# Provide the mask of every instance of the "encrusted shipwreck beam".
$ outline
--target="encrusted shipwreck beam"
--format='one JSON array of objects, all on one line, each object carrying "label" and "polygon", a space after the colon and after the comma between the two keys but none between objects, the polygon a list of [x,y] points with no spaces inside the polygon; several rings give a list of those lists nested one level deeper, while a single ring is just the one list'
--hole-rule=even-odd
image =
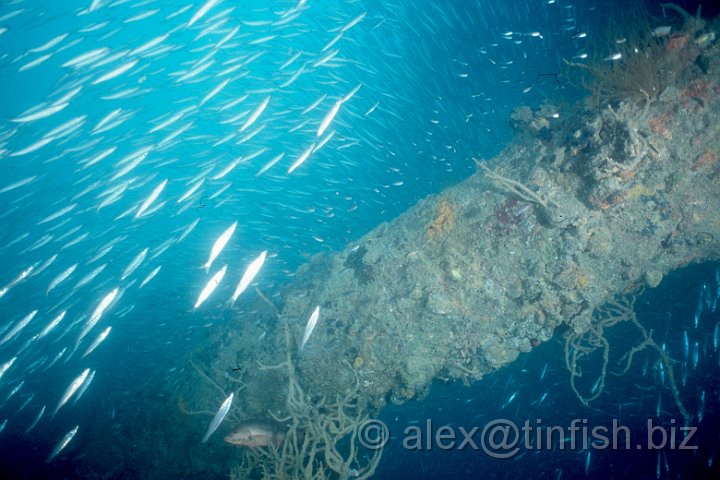
[{"label": "encrusted shipwreck beam", "polygon": [[[401,402],[425,393],[433,379],[477,380],[546,340],[564,323],[576,334],[589,331],[594,313],[614,296],[644,285],[655,287],[668,272],[688,264],[720,258],[720,86],[716,75],[699,75],[669,88],[657,97],[593,110],[561,111],[558,119],[547,106],[531,114],[515,142],[464,182],[423,201],[393,221],[381,225],[338,254],[317,256],[298,273],[296,280],[277,297],[284,303],[274,312],[267,298],[259,298],[252,319],[237,317],[216,353],[218,364],[247,365],[245,404],[241,407],[250,416],[283,411],[288,382],[278,374],[252,367],[258,363],[271,364],[285,359],[284,326],[288,323],[292,336],[299,341],[309,314],[319,305],[322,313],[313,335],[301,353],[293,346],[299,384],[310,394],[332,398],[360,385],[360,402],[380,409],[388,400]],[[264,341],[257,341],[268,324],[274,326]]]}]

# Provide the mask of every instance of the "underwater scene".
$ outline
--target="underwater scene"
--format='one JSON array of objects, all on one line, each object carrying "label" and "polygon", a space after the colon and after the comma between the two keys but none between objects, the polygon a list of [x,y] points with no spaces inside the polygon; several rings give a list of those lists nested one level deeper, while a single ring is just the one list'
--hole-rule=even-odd
[{"label": "underwater scene", "polygon": [[0,479],[568,479],[577,478],[720,479],[720,6],[717,2],[632,0],[2,0],[0,12]]}]

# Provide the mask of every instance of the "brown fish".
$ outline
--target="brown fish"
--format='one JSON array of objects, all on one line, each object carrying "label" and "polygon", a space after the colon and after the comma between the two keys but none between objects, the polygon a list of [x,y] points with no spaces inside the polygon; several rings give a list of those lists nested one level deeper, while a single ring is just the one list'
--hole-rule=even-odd
[{"label": "brown fish", "polygon": [[269,420],[254,420],[250,419],[242,422],[238,425],[233,433],[225,437],[224,441],[233,445],[249,447],[257,447],[274,445],[278,445],[283,442],[286,434],[286,428],[281,424],[277,422]]}]

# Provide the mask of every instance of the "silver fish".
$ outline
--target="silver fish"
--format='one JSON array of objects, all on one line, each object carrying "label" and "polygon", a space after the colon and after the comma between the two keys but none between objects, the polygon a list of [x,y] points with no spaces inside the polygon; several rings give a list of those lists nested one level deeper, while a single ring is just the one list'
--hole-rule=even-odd
[{"label": "silver fish", "polygon": [[142,204],[135,215],[135,218],[140,218],[143,214],[152,204],[158,197],[165,187],[167,183],[167,178],[155,187],[155,188]]},{"label": "silver fish", "polygon": [[206,14],[209,10],[219,2],[219,0],[208,0],[205,4],[201,6],[188,22],[187,27],[190,27]]},{"label": "silver fish", "polygon": [[215,242],[213,246],[208,260],[204,266],[206,273],[212,265],[212,264],[217,257],[222,251],[235,231],[238,222],[234,222],[231,226],[227,228]]},{"label": "silver fish", "polygon": [[46,296],[56,287],[61,283],[67,279],[77,268],[78,264],[77,263],[67,268],[67,269],[62,272],[51,281],[46,291]]},{"label": "silver fish", "polygon": [[92,382],[96,371],[92,370],[89,375],[83,383],[77,393],[73,402],[73,405],[78,402],[88,388],[89,386]]},{"label": "silver fish", "polygon": [[76,377],[66,389],[53,413],[54,416],[59,410],[73,395],[80,387],[88,376],[91,369],[87,368],[77,377]]},{"label": "silver fish", "polygon": [[186,227],[178,238],[176,243],[180,243],[183,240],[192,232],[199,222],[200,218],[196,218],[191,224]]},{"label": "silver fish", "polygon": [[240,128],[240,132],[243,132],[255,122],[266,108],[269,102],[271,97],[267,96],[261,103],[251,114],[245,122]]},{"label": "silver fish", "polygon": [[309,319],[308,319],[300,346],[300,350],[301,352],[307,342],[313,331],[319,318],[320,311],[320,307],[316,306]]},{"label": "silver fish", "polygon": [[37,265],[35,264],[30,266],[23,271],[12,281],[0,290],[0,299],[6,294],[9,289],[13,287],[25,279],[30,275]]},{"label": "silver fish", "polygon": [[136,256],[127,267],[126,267],[121,276],[121,280],[125,280],[128,276],[132,274],[145,259],[149,250],[147,247],[138,254]]},{"label": "silver fish", "polygon": [[138,63],[138,60],[133,60],[120,66],[96,79],[92,83],[92,85],[96,85],[110,80],[119,76],[131,69]]},{"label": "silver fish", "polygon": [[215,432],[229,411],[231,407],[234,396],[234,393],[231,393],[225,400],[222,404],[212,421],[205,435],[201,441],[201,443],[206,443],[211,435]]},{"label": "silver fish", "polygon": [[32,113],[27,113],[11,120],[12,122],[19,123],[25,123],[30,122],[44,118],[48,117],[62,110],[70,104],[66,103],[55,104],[40,110],[38,110]]},{"label": "silver fish", "polygon": [[31,176],[23,179],[7,186],[1,189],[0,188],[0,193],[5,193],[21,187],[26,185],[32,182],[39,177],[35,176]]},{"label": "silver fish", "polygon": [[88,355],[93,351],[106,339],[110,332],[112,327],[108,326],[105,330],[101,332],[98,336],[91,344],[84,353],[81,358],[83,358]]},{"label": "silver fish", "polygon": [[8,371],[15,361],[17,357],[13,357],[8,361],[1,365],[0,366],[0,380],[4,374]]},{"label": "silver fish", "polygon": [[18,333],[25,328],[30,321],[34,318],[37,313],[37,309],[28,314],[15,325],[0,341],[0,345],[2,345],[8,341],[14,338]]},{"label": "silver fish", "polygon": [[343,102],[343,99],[341,99],[336,101],[336,102],[331,108],[323,119],[317,131],[316,137],[322,136],[322,135],[337,114],[339,109]]},{"label": "silver fish", "polygon": [[315,143],[312,143],[299,157],[288,169],[288,173],[291,173],[303,163],[307,159],[314,149],[316,145]]},{"label": "silver fish", "polygon": [[177,201],[177,203],[181,203],[186,200],[201,187],[204,182],[204,178],[203,178],[199,180],[188,189]]},{"label": "silver fish", "polygon": [[79,280],[72,290],[76,290],[88,284],[89,283],[106,268],[107,264],[102,264],[89,273]]},{"label": "silver fish", "polygon": [[120,290],[116,287],[102,299],[84,326],[78,339],[78,342],[95,326],[100,319],[105,310],[106,310],[116,297],[119,291]]},{"label": "silver fish", "polygon": [[28,53],[39,53],[48,50],[61,42],[65,38],[68,36],[68,32],[57,36],[52,39],[44,44],[38,47],[28,50]]},{"label": "silver fish", "polygon": [[54,459],[69,443],[73,439],[76,434],[78,430],[79,426],[75,426],[74,428],[65,435],[53,450],[47,459],[45,463],[51,463]]},{"label": "silver fish", "polygon": [[34,420],[30,426],[26,429],[25,433],[28,433],[36,426],[40,419],[43,415],[45,411],[46,407],[44,404],[43,406]]},{"label": "silver fish", "polygon": [[160,270],[162,266],[159,266],[149,273],[141,283],[138,288],[140,289],[142,288],[154,278]]},{"label": "silver fish", "polygon": [[217,272],[213,276],[203,289],[200,294],[193,308],[196,309],[209,297],[219,284],[222,280],[225,274],[227,269],[227,265],[225,265]]},{"label": "silver fish", "polygon": [[254,260],[248,265],[232,297],[233,304],[244,290],[248,287],[261,268],[265,260],[268,251],[264,251]]}]

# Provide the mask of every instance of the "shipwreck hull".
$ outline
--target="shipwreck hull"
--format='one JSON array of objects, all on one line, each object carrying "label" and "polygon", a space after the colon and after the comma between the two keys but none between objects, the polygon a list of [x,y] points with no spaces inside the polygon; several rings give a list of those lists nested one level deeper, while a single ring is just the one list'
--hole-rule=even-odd
[{"label": "shipwreck hull", "polygon": [[316,258],[300,274],[296,286],[288,291],[279,320],[289,321],[299,339],[306,319],[316,304],[321,307],[321,319],[307,348],[296,358],[304,384],[325,395],[348,390],[357,376],[369,401],[380,408],[388,398],[398,403],[423,393],[434,379],[477,380],[551,337],[561,324],[578,333],[588,329],[595,311],[611,298],[646,285],[655,287],[667,272],[692,263],[720,258],[720,167],[717,163],[720,103],[717,84],[707,84],[702,105],[677,89],[655,103],[608,108],[595,114],[582,113],[568,121],[549,125],[545,141],[529,136],[485,164],[495,171],[479,171],[466,181],[424,201],[394,221],[382,225],[331,258]]},{"label": "shipwreck hull", "polygon": [[[290,285],[272,292],[257,292],[254,301],[240,304],[229,322],[220,322],[201,349],[191,353],[181,372],[169,376],[162,372],[148,384],[145,405],[122,434],[156,446],[155,450],[126,452],[117,444],[98,443],[98,458],[118,458],[117,470],[151,471],[162,454],[178,471],[157,473],[158,479],[187,474],[223,477],[244,459],[243,451],[220,440],[246,418],[288,417],[288,352],[301,389],[294,398],[312,414],[318,405],[337,405],[374,414],[388,402],[399,403],[425,395],[433,381],[474,381],[514,361],[519,355],[564,330],[567,336],[590,331],[597,320],[595,312],[617,296],[659,283],[667,272],[695,263],[720,259],[720,83],[717,76],[669,90],[657,100],[563,115],[540,133],[533,128],[546,109],[534,112],[514,143],[482,168],[462,183],[426,199],[396,219],[380,226],[336,254],[318,255],[297,272]],[[229,392],[236,392],[232,408],[216,435],[203,449],[196,448],[216,410]],[[298,348],[309,315],[318,304],[322,308],[319,322],[302,352]]]},{"label": "shipwreck hull", "polygon": [[[216,372],[245,364],[243,381],[249,394],[243,409],[250,414],[283,409],[285,383],[276,371],[257,367],[282,361],[286,352],[282,332],[287,326],[296,342],[292,353],[301,385],[317,396],[333,397],[359,384],[363,401],[379,409],[389,400],[399,403],[424,393],[433,380],[474,380],[513,361],[519,354],[552,337],[560,325],[578,333],[588,330],[595,311],[612,298],[647,285],[655,287],[667,272],[692,263],[720,259],[719,87],[717,78],[701,77],[665,91],[660,98],[570,114],[545,107],[529,114],[514,143],[494,159],[477,163],[483,167],[465,181],[425,200],[391,222],[384,223],[338,254],[317,256],[297,273],[294,282],[272,300],[262,295],[246,315],[239,315],[211,346]],[[319,322],[303,352],[296,350],[307,319],[316,305],[322,309]]]},{"label": "shipwreck hull", "polygon": [[[598,107],[520,109],[512,116],[517,133],[514,142],[493,159],[478,159],[477,171],[460,184],[424,200],[394,220],[380,225],[338,253],[318,255],[297,271],[288,284],[261,290],[251,288],[224,320],[218,317],[203,346],[179,361],[179,371],[160,371],[148,384],[145,403],[123,434],[148,444],[163,442],[151,453],[122,451],[120,444],[97,444],[99,457],[129,458],[117,467],[150,471],[159,451],[178,471],[158,478],[173,478],[188,472],[214,472],[219,478],[247,459],[238,448],[224,443],[220,438],[249,417],[289,421],[309,440],[329,444],[324,435],[336,419],[351,419],[355,428],[389,402],[399,403],[425,395],[434,381],[476,381],[554,336],[564,335],[575,345],[602,329],[603,307],[618,297],[659,284],[668,272],[693,263],[720,260],[720,89],[719,46],[707,54],[707,74],[696,68],[656,96]],[[207,448],[196,448],[218,407],[231,391],[236,393],[232,408]],[[317,305],[321,316],[307,344],[299,350],[306,322]],[[335,444],[348,446],[345,431],[329,439]],[[574,389],[573,358],[567,358],[569,382]],[[374,457],[362,475],[371,475],[380,457]],[[676,406],[688,421],[685,409],[675,394]],[[287,473],[280,460],[272,471]],[[582,384],[577,397],[584,402]],[[303,456],[284,455],[283,461]]]}]

